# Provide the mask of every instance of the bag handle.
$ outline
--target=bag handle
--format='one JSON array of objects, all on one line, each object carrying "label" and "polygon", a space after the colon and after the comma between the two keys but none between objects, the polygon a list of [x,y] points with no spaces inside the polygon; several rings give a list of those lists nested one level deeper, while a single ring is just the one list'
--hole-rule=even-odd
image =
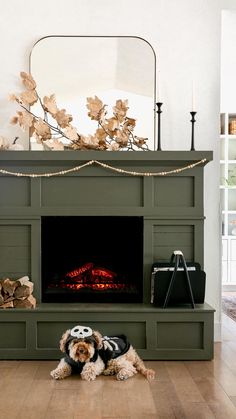
[{"label": "bag handle", "polygon": [[185,259],[182,251],[178,250],[177,250],[175,251],[174,251],[171,257],[171,263],[175,262],[174,270],[173,271],[169,285],[165,299],[163,306],[163,308],[166,308],[170,298],[177,272],[180,262],[182,262],[185,274],[186,275],[187,287],[192,308],[195,308],[193,294],[192,290],[189,276]]},{"label": "bag handle", "polygon": [[179,256],[183,258],[184,259],[185,259],[182,251],[180,250],[175,250],[172,254],[170,261],[170,263],[173,263],[176,259],[177,256]]}]

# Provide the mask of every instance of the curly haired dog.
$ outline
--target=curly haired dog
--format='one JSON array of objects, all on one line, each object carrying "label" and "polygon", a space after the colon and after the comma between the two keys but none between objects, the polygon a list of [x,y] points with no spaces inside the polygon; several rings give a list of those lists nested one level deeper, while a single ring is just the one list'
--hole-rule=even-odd
[{"label": "curly haired dog", "polygon": [[49,374],[55,379],[62,379],[69,376],[73,373],[79,373],[82,379],[89,381],[94,380],[99,374],[110,375],[116,375],[117,380],[125,380],[139,372],[145,376],[149,380],[154,379],[155,375],[154,371],[146,368],[143,362],[138,355],[125,336],[121,335],[110,337],[101,335],[98,331],[94,331],[88,327],[79,325],[66,331],[62,336],[60,343],[60,350],[65,353],[65,357],[61,359],[56,369]]}]

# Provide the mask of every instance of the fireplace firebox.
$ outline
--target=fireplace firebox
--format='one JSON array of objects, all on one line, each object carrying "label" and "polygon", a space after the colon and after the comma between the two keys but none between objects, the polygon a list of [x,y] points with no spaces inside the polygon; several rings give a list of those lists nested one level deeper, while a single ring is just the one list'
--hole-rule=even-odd
[{"label": "fireplace firebox", "polygon": [[42,302],[106,302],[110,303],[114,302],[127,303],[142,302],[143,276],[143,217],[133,216],[42,216],[41,223]]}]

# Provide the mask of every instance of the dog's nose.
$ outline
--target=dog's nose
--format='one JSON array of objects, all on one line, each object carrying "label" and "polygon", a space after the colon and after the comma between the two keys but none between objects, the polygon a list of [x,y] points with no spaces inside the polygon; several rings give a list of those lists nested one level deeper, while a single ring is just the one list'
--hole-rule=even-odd
[{"label": "dog's nose", "polygon": [[79,349],[79,353],[83,354],[84,353],[84,349]]}]

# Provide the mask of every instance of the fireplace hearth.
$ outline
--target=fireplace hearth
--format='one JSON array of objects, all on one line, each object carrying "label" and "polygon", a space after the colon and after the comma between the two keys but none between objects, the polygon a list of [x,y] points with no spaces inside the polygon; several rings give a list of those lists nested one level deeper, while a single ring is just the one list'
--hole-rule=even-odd
[{"label": "fireplace hearth", "polygon": [[143,276],[143,217],[101,216],[76,216],[68,217],[42,217],[41,225],[42,283],[42,302],[61,302],[65,303],[72,302],[108,302],[133,303],[142,301]]}]

